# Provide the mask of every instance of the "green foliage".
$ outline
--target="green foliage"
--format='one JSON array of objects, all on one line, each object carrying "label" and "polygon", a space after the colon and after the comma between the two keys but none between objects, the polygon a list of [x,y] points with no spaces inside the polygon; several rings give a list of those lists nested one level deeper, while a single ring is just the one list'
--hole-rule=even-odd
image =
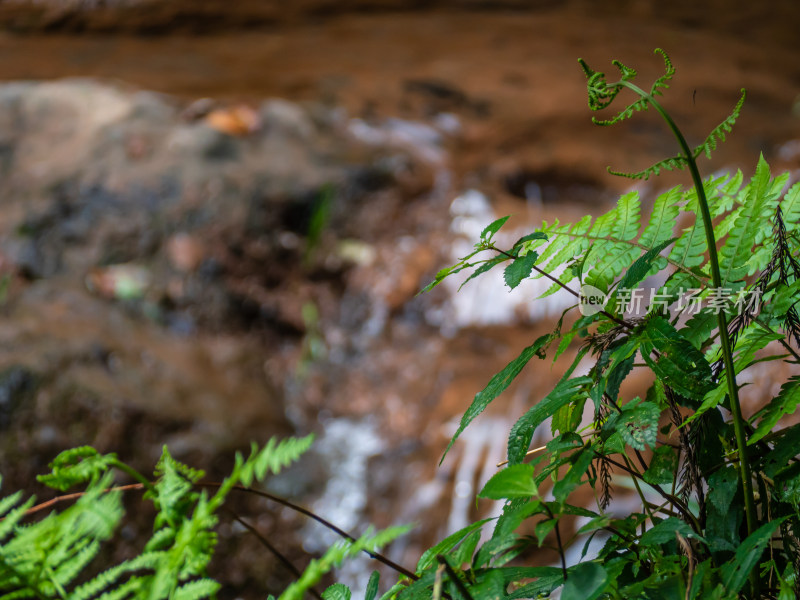
[{"label": "green foliage", "polygon": [[[343,540],[334,545],[319,559],[312,560],[300,578],[288,587],[278,600],[299,600],[303,598],[304,593],[319,581],[321,577],[343,562],[347,558],[352,557],[362,552],[372,552],[392,541],[407,531],[409,527],[393,527],[381,532],[375,533],[369,531],[355,541]],[[337,588],[329,593],[330,599],[350,597],[344,590]]]},{"label": "green foliage", "polygon": [[[34,497],[22,502],[23,492],[17,492],[0,500],[0,598],[7,600],[18,598],[68,598],[72,600],[149,599],[191,600],[216,597],[220,584],[207,576],[207,567],[215,551],[217,514],[231,491],[237,486],[245,488],[278,472],[299,458],[311,446],[312,436],[279,441],[272,439],[262,448],[253,445],[247,459],[237,453],[232,473],[219,484],[198,486],[203,473],[176,461],[165,446],[155,469],[155,479],[151,482],[117,459],[115,454],[102,455],[91,447],[80,447],[63,452],[50,464],[51,472],[38,478],[41,482],[58,491],[84,486],[75,503],[60,511],[54,510],[40,520],[34,520]],[[135,478],[156,510],[153,533],[139,555],[87,578],[104,543],[113,537],[124,516],[121,498],[124,489],[114,486],[114,472],[118,469]],[[280,597],[297,598],[327,572],[346,558],[362,551],[373,551],[404,532],[406,528],[394,528],[375,534],[369,532],[356,541],[344,541],[331,548],[320,560],[312,561],[306,573]]]},{"label": "green foliage", "polygon": [[[800,283],[800,183],[785,191],[788,175],[773,177],[762,155],[749,183],[741,173],[700,180],[695,159],[712,152],[737,120],[745,97],[700,146],[691,149],[668,113],[657,100],[676,71],[666,54],[659,49],[666,71],[646,92],[633,83],[636,71],[614,60],[621,78],[612,84],[582,61],[592,111],[608,108],[623,90],[633,91],[636,99],[614,115],[594,122],[608,126],[654,107],[677,138],[681,152],[629,177],[646,178],[664,169],[689,168],[695,184],[691,189],[672,188],[658,196],[646,216],[637,191],[623,195],[612,209],[596,218],[588,215],[574,223],[548,223],[504,250],[493,242],[506,217],[487,226],[472,253],[438,274],[427,290],[457,272],[468,271],[468,281],[505,262],[505,284],[513,290],[527,277],[557,279],[544,296],[566,287],[576,294],[581,285],[593,285],[611,296],[602,313],[580,317],[562,334],[563,315],[552,334],[539,337],[477,394],[449,445],[510,384],[534,355],[544,359],[555,341],[557,358],[577,336],[583,339],[581,350],[554,389],[537,397],[508,433],[508,465],[490,479],[478,496],[506,502],[489,540],[477,544],[478,521],[431,549],[417,567],[418,579],[392,591],[391,598],[540,598],[560,587],[561,599],[630,598],[794,598],[800,593],[800,428],[778,429],[781,418],[794,414],[800,399],[800,379],[791,376],[774,399],[765,401],[747,423],[739,408],[737,375],[760,362],[781,360],[800,364],[800,317],[797,306]],[[508,567],[532,544],[554,543],[563,560],[567,544],[587,543],[599,533],[608,538],[596,558],[557,568]],[[612,496],[613,471],[641,495],[641,509],[626,517],[604,512]],[[644,369],[655,379],[645,398],[625,398],[620,392],[622,381]],[[642,313],[625,310],[631,289],[650,282],[657,294]],[[571,494],[584,482],[596,488],[597,512],[570,505]],[[530,459],[529,447],[535,431],[550,417],[554,439]],[[570,541],[562,539],[558,524],[576,514],[589,520]],[[588,375],[573,377],[576,364],[590,353],[596,360]],[[585,403],[594,404],[594,419],[587,427],[581,423]],[[685,315],[688,291],[701,303]],[[522,527],[536,535],[529,537],[517,533]]]}]

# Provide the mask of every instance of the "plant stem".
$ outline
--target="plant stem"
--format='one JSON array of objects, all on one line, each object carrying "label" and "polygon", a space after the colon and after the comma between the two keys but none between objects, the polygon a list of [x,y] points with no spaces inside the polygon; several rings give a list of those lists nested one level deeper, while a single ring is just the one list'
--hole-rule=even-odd
[{"label": "plant stem", "polygon": [[[580,294],[571,289],[571,288],[545,271],[534,265],[532,269],[541,275],[547,278],[575,297],[580,299]],[[621,325],[629,329],[634,329],[631,324],[604,310],[600,313]],[[516,256],[506,251],[497,248],[494,244],[490,244],[487,249],[495,251],[513,260],[516,260]]]},{"label": "plant stem", "polygon": [[[757,528],[754,492],[752,485],[751,469],[747,453],[747,445],[745,433],[745,425],[741,410],[726,316],[721,309],[717,314],[719,334],[727,383],[736,443],[739,457],[739,467],[745,504],[746,520],[748,535],[752,534]],[[721,288],[722,284],[713,225],[702,180],[693,154],[680,130],[670,116],[654,97],[628,81],[620,81],[619,84],[630,89],[648,101],[659,113],[672,131],[679,144],[690,171],[696,191],[706,236],[713,285],[717,288]],[[758,574],[754,568],[749,575],[752,597],[757,599],[759,587]]]}]

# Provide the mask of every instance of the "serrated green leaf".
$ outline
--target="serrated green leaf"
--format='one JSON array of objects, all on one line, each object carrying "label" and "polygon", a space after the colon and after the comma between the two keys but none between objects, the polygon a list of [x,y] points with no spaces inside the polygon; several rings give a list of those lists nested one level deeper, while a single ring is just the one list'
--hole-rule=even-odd
[{"label": "serrated green leaf", "polygon": [[538,257],[537,252],[530,252],[524,256],[515,258],[504,270],[504,280],[507,286],[512,290],[518,286],[521,281],[529,276]]},{"label": "serrated green leaf", "polygon": [[721,568],[721,572],[723,583],[729,592],[738,593],[747,579],[750,573],[760,561],[763,550],[773,534],[787,517],[783,517],[763,525],[745,539],[743,543],[736,549],[735,557]]},{"label": "serrated green leaf", "polygon": [[674,479],[678,464],[678,456],[673,448],[665,445],[657,447],[654,451],[648,468],[643,474],[643,479],[651,485],[670,484]]},{"label": "serrated green leaf", "polygon": [[567,580],[562,590],[561,596],[561,600],[596,600],[603,592],[608,582],[608,575],[603,566],[595,562],[585,562],[569,569]]},{"label": "serrated green leaf", "polygon": [[463,540],[458,545],[448,556],[448,561],[453,567],[461,568],[462,565],[471,563],[474,552],[481,538],[481,530],[476,530],[471,533]]},{"label": "serrated green leaf", "polygon": [[588,393],[587,389],[593,380],[585,375],[577,378],[560,380],[553,390],[538,403],[526,412],[515,424],[510,431],[508,443],[508,458],[510,465],[520,463],[527,452],[535,430],[543,421],[554,414],[559,408],[572,401],[579,395]]},{"label": "serrated green leaf", "polygon": [[535,526],[535,534],[540,548],[543,545],[546,538],[558,523],[558,519],[554,518],[550,518],[539,522]]},{"label": "serrated green leaf", "polygon": [[490,224],[482,231],[480,236],[481,240],[490,241],[493,237],[502,227],[506,223],[510,217],[509,215],[497,219]]},{"label": "serrated green leaf", "polygon": [[436,561],[437,554],[446,554],[471,533],[477,530],[492,519],[487,518],[473,523],[462,529],[450,535],[440,542],[427,550],[423,553],[419,560],[415,572],[420,573],[433,565]]},{"label": "serrated green leaf", "polygon": [[767,476],[774,479],[780,472],[788,467],[792,458],[800,454],[800,424],[791,427],[781,432],[783,434],[775,444],[771,452],[765,454],[763,457],[762,469]]},{"label": "serrated green leaf", "polygon": [[[740,335],[735,347],[734,370],[737,375],[754,361],[755,354],[770,342],[781,338],[781,335],[758,328],[747,329],[744,334]],[[727,381],[724,377],[706,393],[699,408],[684,422],[687,424],[691,423],[709,410],[721,404],[727,395]]]},{"label": "serrated green leaf", "polygon": [[646,252],[631,265],[617,287],[618,290],[627,289],[631,289],[643,280],[647,276],[656,260],[660,257],[660,253],[667,247],[677,240],[677,238],[671,238],[660,243]]},{"label": "serrated green leaf", "polygon": [[379,584],[380,576],[379,572],[376,570],[371,573],[366,590],[364,600],[376,600],[379,589]]},{"label": "serrated green leaf", "polygon": [[558,503],[563,504],[567,498],[581,483],[583,476],[587,471],[592,461],[595,457],[594,448],[588,447],[577,452],[570,457],[571,466],[565,475],[556,482],[553,487],[553,496]]},{"label": "serrated green leaf", "polygon": [[339,583],[335,583],[324,590],[322,594],[322,600],[351,600],[351,590],[343,584]]},{"label": "serrated green leaf", "polygon": [[734,498],[739,482],[739,474],[737,469],[731,466],[727,466],[719,469],[710,475],[708,479],[708,488],[707,501],[711,503],[721,515],[727,512]]},{"label": "serrated green leaf", "polygon": [[489,600],[506,600],[505,585],[502,574],[496,570],[492,569],[478,575],[477,582],[468,588],[469,593],[473,599],[478,598]]},{"label": "serrated green leaf", "polygon": [[644,402],[630,410],[624,410],[618,421],[617,429],[626,444],[639,451],[645,450],[648,446],[654,447],[656,442],[658,423],[662,409],[650,402]]},{"label": "serrated green leaf", "polygon": [[659,545],[676,540],[676,533],[686,538],[692,537],[700,539],[688,524],[675,517],[670,517],[654,525],[641,536],[640,543],[643,546]]},{"label": "serrated green leaf", "polygon": [[440,461],[440,465],[456,440],[467,426],[496,398],[507,388],[533,356],[541,356],[541,352],[552,340],[552,335],[548,334],[540,337],[532,344],[523,350],[521,354],[493,377],[485,388],[475,396],[472,403],[462,417],[458,429],[450,441]]},{"label": "serrated green leaf", "polygon": [[[638,333],[638,338],[641,343],[641,353],[644,360],[664,383],[685,396],[699,400],[714,387],[710,366],[703,355],[693,345],[680,335],[664,317],[656,316],[649,319]],[[657,358],[650,356],[654,349],[659,354]]]},{"label": "serrated green leaf", "polygon": [[488,564],[498,555],[513,547],[517,542],[519,537],[515,532],[524,520],[534,514],[538,514],[542,508],[542,502],[538,500],[528,500],[523,497],[506,503],[489,540],[482,545],[475,558],[474,566],[479,567]]},{"label": "serrated green leaf", "polygon": [[529,464],[514,464],[507,467],[490,478],[478,496],[497,500],[501,499],[524,498],[536,496],[538,492],[537,487],[533,479],[535,467]]},{"label": "serrated green leaf", "polygon": [[506,596],[506,600],[510,600],[538,598],[543,594],[548,594],[554,590],[563,583],[563,575],[560,568],[548,567],[529,567],[532,572],[535,568],[541,573],[537,575],[531,572],[529,577],[537,577],[536,581],[526,584],[510,593]]},{"label": "serrated green leaf", "polygon": [[507,257],[501,255],[488,260],[482,264],[466,278],[459,287],[458,292],[470,281],[489,271],[497,265],[507,261]]}]

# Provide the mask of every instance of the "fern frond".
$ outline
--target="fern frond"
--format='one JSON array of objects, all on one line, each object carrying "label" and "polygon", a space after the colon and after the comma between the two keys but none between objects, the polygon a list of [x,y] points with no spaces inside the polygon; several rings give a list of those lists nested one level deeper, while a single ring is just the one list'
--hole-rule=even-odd
[{"label": "fern frond", "polygon": [[205,578],[192,581],[182,585],[176,589],[172,596],[172,600],[198,600],[202,598],[208,598],[213,596],[220,588],[220,584],[213,580]]},{"label": "fern frond", "polygon": [[556,227],[557,223],[551,228],[544,227],[544,230],[550,240],[549,244],[539,256],[537,262],[539,264],[547,264],[545,270],[550,273],[571,257],[577,256],[588,249],[589,243],[583,236],[589,233],[592,223],[592,215],[586,215],[575,223]]},{"label": "fern frond", "polygon": [[785,224],[786,231],[790,233],[795,231],[800,225],[800,182],[796,182],[785,195],[780,204],[782,212],[783,220]]},{"label": "fern frond", "polygon": [[740,91],[741,95],[730,115],[711,131],[704,142],[698,146],[693,151],[693,158],[697,158],[704,152],[707,158],[711,158],[711,154],[716,148],[718,142],[724,142],[726,138],[726,133],[730,133],[734,124],[738,118],[746,96],[746,91],[743,87]]},{"label": "fern frond", "polygon": [[201,470],[194,469],[174,459],[171,455],[166,445],[162,449],[162,454],[155,468],[155,476],[161,477],[167,474],[177,474],[191,483],[195,483],[201,480],[206,474]]},{"label": "fern frond", "polygon": [[607,170],[610,174],[636,180],[640,179],[647,180],[652,176],[658,176],[662,170],[672,171],[675,170],[682,170],[688,166],[688,162],[686,158],[680,155],[665,159],[655,163],[646,169],[632,173],[616,171],[608,167]]},{"label": "fern frond", "polygon": [[87,543],[79,550],[71,555],[65,557],[62,563],[52,574],[53,583],[57,584],[63,587],[68,585],[76,579],[86,566],[96,557],[101,548],[100,542],[94,541]]},{"label": "fern frond", "polygon": [[668,84],[675,72],[674,66],[672,64],[670,59],[665,51],[660,48],[655,48],[654,53],[662,55],[665,65],[665,74],[656,79],[651,88],[650,94],[651,96],[662,95],[661,89],[666,89],[670,86]]},{"label": "fern frond", "polygon": [[408,525],[399,527],[391,527],[373,534],[370,530],[353,542],[343,540],[331,546],[321,558],[312,560],[300,578],[286,589],[280,596],[278,600],[302,600],[304,593],[321,579],[327,573],[347,559],[363,552],[369,553],[374,552],[407,532],[410,528]]},{"label": "fern frond", "polygon": [[621,81],[629,81],[634,79],[637,75],[637,71],[625,65],[619,60],[612,60],[612,64],[620,71]]},{"label": "fern frond", "polygon": [[[125,574],[146,570],[154,570],[158,562],[163,559],[163,554],[145,552],[139,556],[103,571],[90,580],[75,588],[71,593],[70,600],[90,600],[105,590],[109,590],[114,586],[124,587],[130,583],[123,584],[119,582]],[[140,577],[135,579],[140,585],[144,583],[144,579]]]},{"label": "fern frond", "polygon": [[313,434],[300,438],[288,438],[278,442],[275,438],[271,438],[262,450],[258,452],[255,444],[251,449],[251,455],[247,462],[243,463],[239,476],[243,485],[250,486],[254,478],[258,480],[263,480],[267,473],[277,474],[283,469],[298,460],[300,456],[308,450],[313,442],[314,436]]},{"label": "fern frond", "polygon": [[0,500],[0,543],[13,532],[15,528],[27,511],[33,504],[35,500],[31,498],[22,505],[14,509],[14,506],[19,503],[23,495],[21,490]]},{"label": "fern frond", "polygon": [[685,210],[689,212],[695,213],[695,222],[691,227],[684,229],[682,234],[677,241],[669,255],[670,260],[690,269],[694,267],[698,267],[704,263],[704,256],[707,248],[707,244],[701,216],[696,212],[696,196],[688,201]]},{"label": "fern frond", "polygon": [[748,273],[747,263],[752,259],[754,246],[758,232],[766,214],[773,214],[777,203],[777,194],[771,193],[770,168],[761,156],[755,174],[748,187],[747,200],[739,212],[719,254],[721,281],[723,286],[739,281]]},{"label": "fern frond", "polygon": [[118,587],[104,593],[96,599],[99,600],[116,600],[137,599],[142,597],[146,590],[145,583],[149,578],[138,576],[129,579]]},{"label": "fern frond", "polygon": [[649,107],[649,102],[644,98],[640,98],[621,110],[614,116],[608,119],[599,119],[593,116],[591,119],[594,124],[601,126],[610,126],[631,117],[636,112],[641,112],[646,111]]},{"label": "fern frond", "polygon": [[639,241],[645,247],[654,247],[672,237],[676,221],[680,208],[681,190],[680,186],[676,186],[656,198],[647,224]]},{"label": "fern frond", "polygon": [[76,484],[87,483],[109,469],[118,460],[115,454],[102,455],[92,447],[82,446],[65,451],[59,454],[49,466],[51,473],[47,475],[41,475],[37,477],[38,482],[63,492]]},{"label": "fern frond", "polygon": [[604,73],[595,71],[589,67],[587,63],[582,59],[577,59],[587,78],[587,86],[589,106],[592,111],[601,110],[611,104],[620,90],[618,86],[611,86],[606,82]]}]

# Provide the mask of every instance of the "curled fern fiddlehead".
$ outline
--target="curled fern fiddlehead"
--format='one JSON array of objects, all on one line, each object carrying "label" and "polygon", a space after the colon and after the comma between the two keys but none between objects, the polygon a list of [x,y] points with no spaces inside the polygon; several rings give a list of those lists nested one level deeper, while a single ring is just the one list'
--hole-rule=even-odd
[{"label": "curled fern fiddlehead", "polygon": [[[665,73],[655,80],[650,89],[649,93],[632,83],[638,72],[616,60],[611,62],[620,72],[620,80],[613,83],[607,83],[604,73],[595,71],[589,67],[583,59],[578,60],[587,78],[587,89],[590,109],[595,112],[607,108],[625,87],[633,91],[640,97],[609,119],[592,118],[593,123],[603,126],[610,126],[631,117],[636,112],[642,112],[652,106],[662,115],[673,130],[677,129],[671,119],[655,99],[656,96],[663,95],[663,91],[669,87],[669,83],[675,71],[673,64],[664,50],[657,48],[654,53],[660,54],[664,61]],[[729,116],[710,132],[704,142],[692,150],[660,161],[643,170],[629,173],[608,169],[609,174],[634,179],[647,179],[651,176],[660,174],[661,170],[679,170],[689,167],[689,163],[703,154],[710,158],[712,152],[731,130],[740,113],[745,97],[745,90],[743,89],[739,100]]]}]

